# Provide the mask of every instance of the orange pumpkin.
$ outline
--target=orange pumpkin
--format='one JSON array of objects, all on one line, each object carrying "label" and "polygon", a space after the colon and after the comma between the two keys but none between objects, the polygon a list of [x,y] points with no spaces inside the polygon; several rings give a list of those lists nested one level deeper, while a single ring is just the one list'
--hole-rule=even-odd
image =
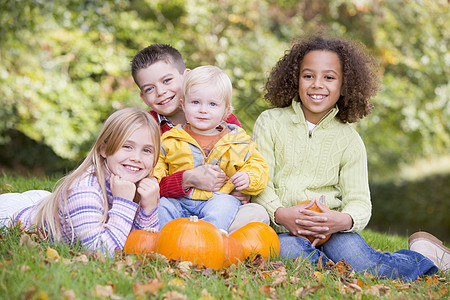
[{"label": "orange pumpkin", "polygon": [[[318,207],[316,203],[315,203],[310,207],[307,209],[317,212],[322,212],[319,207]],[[322,245],[324,243],[329,239],[331,235],[327,235],[324,239],[320,240],[316,246]],[[315,239],[315,237],[311,236],[306,236],[307,239],[312,243]],[[307,200],[300,202],[299,205],[302,204],[308,203],[311,200]]]},{"label": "orange pumpkin", "polygon": [[244,226],[233,232],[230,236],[236,239],[241,243],[244,248],[244,254],[245,258],[252,256],[259,253],[266,259],[273,255],[279,255],[280,251],[280,244],[278,236],[276,232],[268,225],[261,222],[251,222]]},{"label": "orange pumpkin", "polygon": [[148,230],[135,230],[130,233],[125,243],[123,250],[125,253],[129,254],[133,253],[138,255],[147,254],[155,251],[157,233],[156,229],[152,228]]},{"label": "orange pumpkin", "polygon": [[241,243],[236,239],[230,236],[229,236],[227,232],[221,230],[222,235],[223,239],[224,247],[225,254],[224,267],[228,267],[232,265],[236,265],[236,266],[245,259],[245,254],[244,249]]},{"label": "orange pumpkin", "polygon": [[192,216],[188,218],[181,218],[175,219],[167,223],[159,232],[156,244],[156,252],[164,256],[169,259],[179,259],[183,261],[190,261],[194,264],[202,265],[216,269],[220,269],[223,267],[225,255],[222,235],[218,229],[212,224],[203,220],[199,220],[197,216]]}]

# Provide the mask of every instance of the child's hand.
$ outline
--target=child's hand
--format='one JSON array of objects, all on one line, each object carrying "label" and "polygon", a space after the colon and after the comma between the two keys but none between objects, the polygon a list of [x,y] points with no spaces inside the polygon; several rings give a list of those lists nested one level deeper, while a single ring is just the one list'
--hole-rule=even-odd
[{"label": "child's hand", "polygon": [[223,185],[227,182],[228,178],[226,174],[219,166],[215,165],[202,165],[190,170],[185,171],[183,175],[183,180],[182,185],[185,190],[192,187],[202,190],[214,192],[218,191]]},{"label": "child's hand", "polygon": [[111,188],[111,192],[114,197],[118,197],[133,201],[136,192],[136,188],[135,184],[129,181],[124,180],[117,175],[115,175],[111,173],[110,182]]},{"label": "child's hand", "polygon": [[315,199],[316,204],[322,212],[315,212],[307,209],[312,201],[306,204],[303,208],[299,210],[300,216],[296,221],[296,224],[300,225],[301,229],[297,232],[300,234],[307,235],[311,235],[319,239],[323,239],[327,235],[332,234],[339,231],[343,231],[351,229],[353,221],[350,215],[338,211],[332,210],[325,206]]},{"label": "child's hand", "polygon": [[249,203],[250,203],[251,197],[251,195],[245,194],[235,189],[229,194],[231,195],[238,199],[241,203],[243,205]]},{"label": "child's hand", "polygon": [[248,187],[250,183],[250,179],[247,173],[245,172],[236,172],[230,179],[231,181],[235,187],[237,191],[243,190],[244,189]]},{"label": "child's hand", "polygon": [[159,184],[156,178],[152,177],[153,178],[145,178],[140,181],[138,185],[137,191],[139,194],[141,199],[140,201],[140,205],[146,214],[150,214],[153,209],[157,206],[159,199]]}]

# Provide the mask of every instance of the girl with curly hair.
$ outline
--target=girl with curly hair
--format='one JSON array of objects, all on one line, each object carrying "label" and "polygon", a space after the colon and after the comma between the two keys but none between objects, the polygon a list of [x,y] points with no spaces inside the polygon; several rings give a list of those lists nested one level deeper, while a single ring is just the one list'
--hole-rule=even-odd
[{"label": "girl with curly hair", "polygon": [[[369,100],[375,96],[379,86],[377,65],[372,57],[366,51],[363,45],[353,41],[316,35],[297,41],[278,62],[272,71],[266,84],[266,99],[275,107],[264,112],[257,118],[252,136],[269,165],[270,175],[268,186],[253,201],[264,206],[270,215],[272,227],[278,232],[281,245],[281,257],[286,258],[304,257],[316,264],[321,259],[336,262],[344,260],[357,272],[370,272],[377,276],[413,280],[422,275],[436,273],[438,269],[430,258],[410,250],[403,250],[393,253],[382,253],[371,248],[357,232],[366,227],[371,215],[371,208],[365,147],[358,133],[350,124],[358,121],[369,114],[373,106]],[[309,210],[315,204],[321,212]]]}]

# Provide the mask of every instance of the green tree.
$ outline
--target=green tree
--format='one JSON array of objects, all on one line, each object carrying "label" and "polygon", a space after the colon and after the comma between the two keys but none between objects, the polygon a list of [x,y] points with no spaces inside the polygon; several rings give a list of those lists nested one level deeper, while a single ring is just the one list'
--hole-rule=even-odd
[{"label": "green tree", "polygon": [[412,0],[323,0],[317,1],[295,0],[225,0],[217,1],[195,0],[110,0],[103,1],[52,0],[0,0],[0,92],[2,104],[0,128],[0,143],[8,142],[10,129],[19,130],[31,138],[50,147],[61,157],[77,160],[84,156],[103,121],[113,110],[125,106],[145,107],[130,76],[129,62],[138,51],[152,43],[169,43],[181,51],[189,68],[204,64],[214,64],[225,70],[233,80],[235,113],[250,132],[256,117],[269,106],[263,99],[265,81],[271,69],[289,47],[293,38],[310,31],[321,30],[362,41],[380,61],[383,88],[374,100],[375,108],[372,114],[355,127],[362,135],[368,150],[371,176],[384,175],[388,169],[392,175],[398,166],[429,155],[448,155],[450,147],[449,126],[450,118],[449,47],[450,23],[448,4],[445,0],[426,1]]}]

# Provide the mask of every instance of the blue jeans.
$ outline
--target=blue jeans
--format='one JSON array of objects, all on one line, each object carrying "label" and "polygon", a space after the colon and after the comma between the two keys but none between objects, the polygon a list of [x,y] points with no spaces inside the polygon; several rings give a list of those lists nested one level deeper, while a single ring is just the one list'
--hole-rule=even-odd
[{"label": "blue jeans", "polygon": [[167,223],[172,220],[177,218],[188,217],[192,215],[198,216],[198,218],[211,223],[219,229],[227,230],[234,219],[241,203],[237,198],[228,194],[221,193],[215,195],[208,200],[193,200],[187,197],[177,198],[160,198],[160,206],[158,210],[159,217],[160,229]]},{"label": "blue jeans", "polygon": [[292,236],[288,233],[282,233],[277,236],[279,236],[281,247],[280,253],[282,258],[295,258],[299,256],[306,258],[316,265],[320,257],[323,253],[323,262],[330,260],[335,263],[342,260],[349,264],[356,272],[368,272],[376,276],[393,279],[414,280],[419,276],[426,275],[430,275],[438,272],[438,269],[431,260],[416,252],[404,249],[393,253],[385,253],[375,250],[367,244],[365,240],[357,233],[334,233],[327,242],[317,248],[311,246],[309,240],[300,237]]}]

